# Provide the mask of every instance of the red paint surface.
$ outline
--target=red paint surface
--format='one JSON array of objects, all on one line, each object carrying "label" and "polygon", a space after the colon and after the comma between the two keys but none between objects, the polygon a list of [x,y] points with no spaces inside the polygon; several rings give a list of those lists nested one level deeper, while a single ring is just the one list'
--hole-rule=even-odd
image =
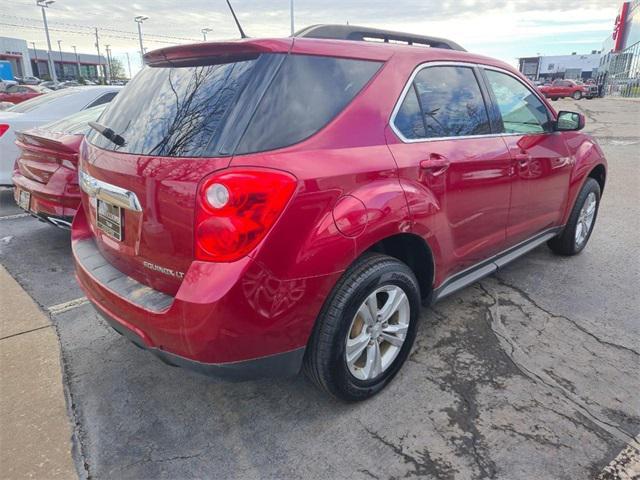
[{"label": "red paint surface", "polygon": [[[496,66],[524,77],[502,62],[458,51],[356,42],[292,39],[237,42],[236,53],[253,49],[383,60],[387,63],[347,108],[317,134],[299,144],[269,152],[225,158],[163,158],[114,153],[83,143],[81,167],[94,177],[137,193],[143,212],[124,212],[125,239],[119,243],[96,231],[94,207],[83,193],[83,207],[74,220],[72,242],[92,235],[104,256],[117,268],[144,284],[176,297],[166,313],[151,313],[112,293],[76,264],[77,276],[88,296],[106,313],[140,334],[148,344],[202,362],[230,362],[283,352],[306,345],[319,311],[341,275],[359,255],[381,240],[402,233],[422,237],[432,251],[437,273],[432,287],[437,287],[448,277],[548,227],[561,225],[585,177],[597,164],[606,164],[601,151],[593,141],[581,133],[552,133],[535,136],[500,136],[403,144],[388,126],[392,111],[412,71],[421,63],[432,61],[478,62]],[[194,260],[194,226],[196,197],[200,183],[212,172],[232,167],[273,168],[291,174],[297,181],[295,193],[270,231],[248,255],[234,262],[219,263]],[[217,44],[170,48],[171,58],[205,56],[208,48],[217,56],[225,49]],[[142,267],[144,260],[185,274],[181,280]],[[161,53],[148,56],[160,60]]]},{"label": "red paint surface", "polygon": [[31,203],[30,208],[34,213],[58,217],[65,217],[72,218],[80,205],[80,191],[78,187],[78,175],[77,168],[78,150],[84,135],[65,135],[42,131],[35,129],[26,132],[22,139],[15,142],[20,148],[20,153],[16,161],[12,178],[14,185],[19,189],[31,192]]}]

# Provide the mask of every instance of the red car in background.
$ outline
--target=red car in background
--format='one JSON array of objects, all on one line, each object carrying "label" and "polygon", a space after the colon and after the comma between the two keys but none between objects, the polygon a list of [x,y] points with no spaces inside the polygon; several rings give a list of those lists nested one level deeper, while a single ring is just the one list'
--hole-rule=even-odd
[{"label": "red car in background", "polygon": [[491,273],[543,243],[561,255],[575,255],[584,248],[593,229],[606,174],[606,160],[596,141],[582,133],[584,115],[568,111],[557,113],[517,70],[502,62],[467,52],[452,41],[346,25],[317,25],[288,38],[209,42],[164,48],[144,55],[146,65],[110,104],[80,147],[79,177],[83,202],[72,224],[72,246],[77,278],[88,298],[116,331],[170,363],[217,375],[243,377],[295,374],[302,368],[320,388],[344,400],[361,400],[376,394],[394,378],[409,355],[419,322],[420,304],[435,302]]},{"label": "red car in background", "polygon": [[598,89],[596,85],[586,85],[578,83],[573,80],[554,80],[552,84],[538,87],[539,91],[552,100],[556,100],[560,98],[570,97],[577,101],[583,98],[591,99],[597,97],[598,93]]},{"label": "red car in background", "polygon": [[4,92],[0,92],[0,102],[7,102],[17,104],[51,91],[51,90],[43,87],[32,85],[13,85],[8,87]]},{"label": "red car in background", "polygon": [[80,203],[80,193],[77,168],[78,150],[85,133],[89,130],[88,122],[97,119],[107,105],[100,105],[38,128],[16,133],[16,143],[21,149],[15,164],[13,173],[14,197],[17,204],[26,211],[39,218],[59,227],[68,229]]}]

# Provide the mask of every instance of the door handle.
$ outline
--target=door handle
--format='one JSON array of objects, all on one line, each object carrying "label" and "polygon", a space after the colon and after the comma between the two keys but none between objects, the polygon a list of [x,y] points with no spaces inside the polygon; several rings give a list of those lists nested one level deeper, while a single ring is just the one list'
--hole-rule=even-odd
[{"label": "door handle", "polygon": [[425,159],[420,162],[420,168],[427,171],[433,175],[439,175],[445,172],[451,163],[445,156],[434,153],[430,154],[428,159]]}]

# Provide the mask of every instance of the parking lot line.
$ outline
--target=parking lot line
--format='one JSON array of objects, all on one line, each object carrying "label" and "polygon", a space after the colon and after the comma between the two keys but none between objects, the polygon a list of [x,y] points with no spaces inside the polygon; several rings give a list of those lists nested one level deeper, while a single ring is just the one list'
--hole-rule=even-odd
[{"label": "parking lot line", "polygon": [[25,217],[27,217],[31,215],[27,213],[18,213],[20,214],[15,214],[6,216],[2,216],[1,215],[0,220],[8,220],[20,218]]},{"label": "parking lot line", "polygon": [[52,306],[47,309],[50,314],[53,315],[59,314],[73,309],[88,303],[89,301],[85,296],[66,302]]}]

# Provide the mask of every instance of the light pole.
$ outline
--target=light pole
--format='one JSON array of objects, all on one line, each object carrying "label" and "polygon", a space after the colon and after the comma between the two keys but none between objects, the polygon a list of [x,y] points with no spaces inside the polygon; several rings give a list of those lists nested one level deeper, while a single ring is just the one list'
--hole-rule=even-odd
[{"label": "light pole", "polygon": [[72,46],[72,47],[74,51],[76,59],[77,69],[77,78],[79,79],[82,75],[81,76],[80,64],[78,55],[77,50],[75,45]]},{"label": "light pole", "polygon": [[202,28],[201,31],[203,35],[203,40],[206,41],[207,41],[207,33],[213,31],[213,29],[209,28]]},{"label": "light pole", "polygon": [[[34,54],[35,60],[35,71],[32,72],[35,77],[36,75],[36,78],[39,74],[38,59],[36,47],[35,42],[31,42],[31,44],[33,47]],[[35,74],[36,70],[38,73],[38,75]]]},{"label": "light pole", "polygon": [[63,59],[61,47],[61,41],[59,40],[57,40],[58,45],[59,49],[60,63],[61,75],[63,78],[64,80],[64,72]]},{"label": "light pole", "polygon": [[290,0],[290,12],[291,32],[292,37],[295,31],[294,24],[294,0]]},{"label": "light pole", "polygon": [[131,68],[129,54],[130,53],[126,52],[127,63],[128,67],[129,78],[130,80],[132,76],[131,72]]},{"label": "light pole", "polygon": [[51,45],[48,27],[45,9],[55,2],[55,0],[36,0],[36,5],[41,7],[42,14],[45,30],[48,48],[47,52],[48,58],[48,65],[50,73],[51,78],[54,83],[57,83],[57,77],[54,66],[53,61],[51,57]]},{"label": "light pole", "polygon": [[110,46],[111,45],[107,44],[105,46],[107,58],[108,72],[108,77],[109,81],[111,79],[113,75],[112,70],[111,55]]},{"label": "light pole", "polygon": [[135,17],[134,20],[137,24],[138,28],[139,40],[140,47],[141,61],[143,65],[144,63],[144,50],[142,38],[142,35],[141,24],[146,20],[150,18],[147,16],[141,15]]}]

